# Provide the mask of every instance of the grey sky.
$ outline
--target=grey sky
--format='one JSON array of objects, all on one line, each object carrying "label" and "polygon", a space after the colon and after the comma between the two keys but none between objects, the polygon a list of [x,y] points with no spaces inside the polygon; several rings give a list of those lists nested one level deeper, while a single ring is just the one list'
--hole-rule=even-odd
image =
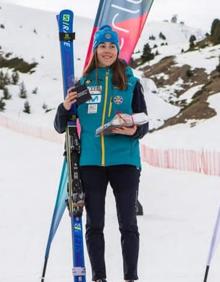
[{"label": "grey sky", "polygon": [[[198,27],[204,29],[205,31],[209,31],[212,22],[214,18],[220,18],[219,10],[220,10],[220,0],[186,0],[182,1],[178,0],[154,0],[154,1],[148,20],[151,21],[161,21],[165,19],[169,19],[175,14],[177,14],[179,21],[184,21],[188,25],[194,27]],[[64,8],[68,8],[74,10],[76,14],[83,16],[94,18],[95,16],[99,0],[1,0],[9,3],[16,3],[22,5],[39,8],[47,10],[59,11]]]}]

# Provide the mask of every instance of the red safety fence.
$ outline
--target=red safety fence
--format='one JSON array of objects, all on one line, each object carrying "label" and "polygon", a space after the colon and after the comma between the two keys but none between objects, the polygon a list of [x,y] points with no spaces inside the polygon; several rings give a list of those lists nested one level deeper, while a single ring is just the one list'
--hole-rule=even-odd
[{"label": "red safety fence", "polygon": [[206,174],[211,175],[220,176],[220,152],[212,151],[205,150],[203,149],[199,151],[184,149],[161,149],[151,148],[143,144],[141,145],[142,157],[142,161],[146,162],[151,165],[157,167],[174,169],[197,172]]},{"label": "red safety fence", "polygon": [[13,118],[9,118],[3,115],[0,115],[0,126],[11,130],[19,133],[49,141],[59,143],[63,143],[64,141],[64,136],[56,133],[54,129],[52,127],[51,129],[33,125],[31,123],[25,122],[21,120],[14,120]]},{"label": "red safety fence", "polygon": [[[211,175],[220,176],[220,152],[206,150],[204,149],[198,151],[194,150],[182,149],[165,149],[151,148],[142,143],[141,148],[142,161],[146,162],[151,165],[156,167],[174,169],[203,173],[204,174]],[[17,132],[30,136],[39,138],[53,142],[59,143],[63,144],[64,140],[64,136],[56,133],[52,127],[51,129],[34,126],[26,122],[11,119],[3,115],[0,115],[0,126],[4,127]]]}]

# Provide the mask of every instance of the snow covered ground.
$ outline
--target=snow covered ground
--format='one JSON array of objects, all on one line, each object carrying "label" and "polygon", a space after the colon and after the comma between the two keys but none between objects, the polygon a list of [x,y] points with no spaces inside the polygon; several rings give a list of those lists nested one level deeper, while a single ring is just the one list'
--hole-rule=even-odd
[{"label": "snow covered ground", "polygon": [[[139,276],[141,282],[202,282],[209,246],[220,201],[220,178],[176,171],[159,169],[143,164],[142,178],[139,197],[144,207],[144,216],[138,218],[141,236],[141,243],[139,267]],[[63,145],[32,138],[0,128],[0,165],[1,169],[0,180],[0,263],[0,282],[35,282],[40,281],[45,248],[54,204],[61,166]],[[46,282],[61,282],[72,281],[71,275],[72,259],[71,248],[70,225],[68,214],[66,212],[53,242],[49,261]],[[122,282],[122,263],[120,249],[118,228],[114,201],[110,186],[107,197],[106,218],[106,256],[107,270],[109,281]],[[220,278],[220,270],[219,266],[220,250],[220,245],[213,259],[209,278],[209,282],[218,282]],[[89,282],[91,277],[89,262],[86,254],[86,263]]]},{"label": "snow covered ground", "polygon": [[[140,200],[144,207],[145,216],[139,218],[141,238],[140,263],[140,282],[202,282],[211,238],[220,200],[220,178],[191,173],[159,169],[143,164],[143,168],[140,192]],[[0,127],[0,263],[0,282],[40,282],[44,253],[58,184],[62,161],[63,145],[19,134]],[[24,101],[18,98],[18,87],[9,86],[13,96],[7,103],[6,110],[1,116],[14,120],[18,128],[22,123],[32,127],[51,128],[55,110],[46,114],[41,107],[45,103],[54,110],[62,99],[62,87],[59,52],[55,15],[50,13],[1,4],[0,16],[5,28],[0,30],[1,47],[4,52],[13,52],[12,56],[19,56],[30,62],[39,62],[35,72],[31,75],[22,74],[20,80],[25,82],[28,92],[28,98],[33,112],[29,115],[22,112]],[[209,98],[209,104],[218,111],[218,115],[209,120],[203,121],[191,129],[190,124],[174,126],[148,135],[143,141],[146,145],[159,148],[169,148],[180,147],[198,149],[203,148],[219,150],[219,93]],[[69,217],[66,213],[54,240],[49,261],[46,282],[61,282],[72,281],[71,274],[72,261]],[[110,188],[109,190],[106,211],[106,261],[109,281],[122,282],[122,263],[120,251],[119,236],[114,201]],[[183,44],[187,43],[191,32],[196,32],[187,27],[165,23],[161,29],[161,23],[149,25],[149,31],[138,45],[140,49],[151,34],[158,35],[161,30],[167,37],[169,49],[162,45],[159,50],[163,55],[180,53]],[[146,78],[145,82],[146,96],[151,122],[159,123],[178,112],[177,108],[165,103],[158,95],[154,83]],[[76,73],[80,75],[93,21],[79,17],[76,21],[79,36],[76,42]],[[179,56],[177,62],[181,64],[191,61],[193,67],[205,64],[208,73],[215,66],[217,57],[211,58],[211,48],[207,53],[202,53],[193,59],[189,54]],[[219,260],[220,250],[216,251],[210,272],[209,282],[219,282],[220,276]],[[89,282],[91,275],[87,255],[86,263]],[[40,89],[36,96],[30,93],[36,86]],[[219,53],[219,47],[215,47],[213,55]],[[184,94],[190,99],[192,91]],[[203,33],[197,31],[198,38]]]}]

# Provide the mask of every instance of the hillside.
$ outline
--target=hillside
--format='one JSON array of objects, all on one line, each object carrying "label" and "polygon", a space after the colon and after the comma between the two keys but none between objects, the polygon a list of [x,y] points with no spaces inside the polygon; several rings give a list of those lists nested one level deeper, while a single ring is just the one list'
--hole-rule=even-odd
[{"label": "hillside", "polygon": [[[200,31],[191,29],[181,24],[164,23],[159,29],[152,31],[148,31],[148,38],[147,42],[151,48],[151,52],[155,55],[153,59],[145,63],[140,62],[144,52],[137,52],[133,57],[133,63],[142,74],[142,78],[147,78],[148,84],[150,79],[154,80],[155,87],[150,90],[152,95],[146,95],[150,109],[149,115],[154,115],[151,124],[151,133],[144,139],[144,143],[151,147],[168,148],[191,148],[198,149],[203,148],[219,150],[220,135],[216,133],[218,129],[219,120],[220,78],[220,60],[219,56],[220,52],[220,44],[216,44],[216,39],[210,35],[206,35]],[[153,93],[156,99],[159,97],[168,104],[173,106],[169,117],[161,112],[161,107],[157,109],[157,105],[150,107]],[[189,40],[193,34],[196,40],[192,49]],[[164,36],[164,39],[160,39],[159,32]]]},{"label": "hillside", "polygon": [[[210,96],[220,92],[220,73],[217,69],[217,62],[220,46],[215,47],[210,47],[204,52],[200,50],[200,53],[192,56],[191,54],[187,53],[183,55],[186,58],[181,58],[181,55],[177,56],[171,56],[161,59],[161,61],[151,66],[147,66],[142,69],[144,72],[144,76],[152,78],[158,87],[159,91],[163,92],[162,98],[172,104],[180,107],[180,111],[178,115],[170,119],[167,120],[161,128],[179,123],[185,123],[193,119],[198,120],[211,118],[217,114],[215,110],[209,106],[208,100]],[[207,67],[204,62],[202,66],[194,67],[192,59],[198,56],[198,61],[203,62],[207,59],[208,52],[212,58],[212,63],[210,59],[209,59]]]},{"label": "hillside", "polygon": [[[144,63],[143,52],[137,52],[133,57],[133,65],[143,73],[143,77],[151,78],[155,83],[158,89],[157,95],[167,102],[180,108],[180,113],[177,117],[170,119],[163,124],[162,127],[185,122],[191,119],[197,119],[210,118],[216,114],[215,110],[208,107],[208,96],[220,92],[220,74],[218,66],[220,62],[219,59],[219,52],[220,46],[215,44],[210,40],[212,36],[206,36],[201,31],[192,29],[179,23],[173,24],[165,22],[160,27],[160,29],[152,30],[146,34],[149,38],[146,42],[149,46],[145,54],[150,63]],[[196,41],[194,48],[190,46],[190,37],[194,36]],[[149,60],[151,54],[153,59]]]},{"label": "hillside", "polygon": [[[0,30],[0,71],[2,71],[10,76],[15,69],[13,62],[20,60],[27,69],[23,72],[21,68],[18,68],[19,78],[17,85],[9,84],[7,87],[11,96],[11,100],[4,100],[5,104],[5,109],[1,114],[30,123],[51,128],[56,106],[62,101],[63,94],[59,44],[57,28],[56,15],[53,13],[0,3],[0,25],[4,26]],[[82,71],[83,61],[88,43],[92,26],[91,20],[83,18],[75,17],[75,29],[80,31],[76,33],[76,37],[81,39],[75,41],[75,75],[79,77]],[[20,84],[24,82],[27,94],[27,98],[19,98],[20,88]],[[24,104],[27,100],[30,105],[31,114],[23,113]],[[0,89],[0,97],[4,94]],[[37,89],[37,94],[32,92]]]},{"label": "hillside", "polygon": [[[164,143],[175,147],[175,142],[170,142],[170,132],[180,129],[180,139],[184,140],[187,135],[188,144],[194,144],[196,132],[193,128],[200,127],[200,137],[197,146],[209,145],[215,138],[215,129],[219,119],[216,101],[218,101],[219,85],[219,73],[215,70],[219,62],[219,45],[211,46],[189,52],[189,38],[194,34],[198,42],[204,40],[205,32],[189,27],[182,23],[158,22],[152,22],[146,24],[134,54],[133,58],[139,62],[141,57],[144,45],[149,42],[153,53],[157,54],[154,59],[138,66],[134,72],[142,79],[150,118],[150,128],[153,133],[149,134],[143,142],[151,146],[164,146]],[[62,101],[62,81],[58,38],[57,31],[56,15],[53,13],[0,3],[0,71],[8,82],[7,87],[10,99],[0,98],[0,104],[4,103],[4,109],[0,115],[35,126],[52,129],[56,106]],[[76,38],[75,45],[75,68],[76,76],[79,77],[81,73],[93,23],[89,19],[75,17]],[[17,72],[20,78],[16,84],[12,82],[12,77]],[[0,97],[6,96],[3,90],[0,82]],[[21,87],[25,88],[26,95],[21,95]],[[177,145],[185,147],[185,140]],[[161,139],[158,135],[163,137],[163,142],[159,143]]]}]

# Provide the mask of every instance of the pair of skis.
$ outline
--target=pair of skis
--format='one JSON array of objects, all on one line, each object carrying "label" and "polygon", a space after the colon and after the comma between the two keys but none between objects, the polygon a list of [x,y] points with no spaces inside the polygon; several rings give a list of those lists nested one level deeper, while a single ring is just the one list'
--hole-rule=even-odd
[{"label": "pair of skis", "polygon": [[[83,243],[83,238],[82,215],[84,203],[84,195],[79,174],[79,166],[80,146],[76,122],[76,107],[74,104],[71,110],[71,117],[67,124],[66,133],[65,154],[56,203],[53,216],[47,245],[45,254],[45,258],[41,282],[43,282],[45,278],[47,263],[49,255],[51,243],[66,206],[67,206],[71,220],[71,225],[73,257],[73,270],[74,282],[86,282]],[[73,40],[75,39],[75,35],[73,31],[73,24],[74,16],[72,11],[63,9],[57,17],[59,29],[59,33],[61,56],[63,81],[64,99],[68,90],[68,89],[74,86],[74,51]]]}]

